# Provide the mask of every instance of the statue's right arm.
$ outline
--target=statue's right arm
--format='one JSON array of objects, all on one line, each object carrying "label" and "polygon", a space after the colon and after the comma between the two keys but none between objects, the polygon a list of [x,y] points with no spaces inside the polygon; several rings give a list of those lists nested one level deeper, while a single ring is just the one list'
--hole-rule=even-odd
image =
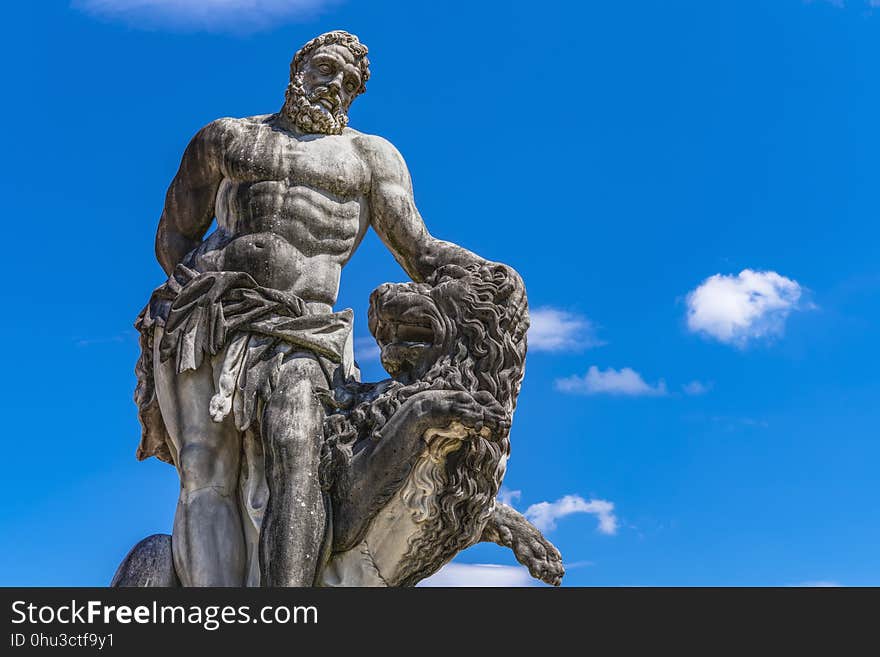
[{"label": "statue's right arm", "polygon": [[163,210],[157,231],[155,249],[157,259],[168,276],[191,250],[200,244],[214,217],[216,193],[223,179],[222,160],[224,138],[227,131],[228,120],[220,119],[205,126],[194,136],[184,152],[179,169],[167,191]]}]

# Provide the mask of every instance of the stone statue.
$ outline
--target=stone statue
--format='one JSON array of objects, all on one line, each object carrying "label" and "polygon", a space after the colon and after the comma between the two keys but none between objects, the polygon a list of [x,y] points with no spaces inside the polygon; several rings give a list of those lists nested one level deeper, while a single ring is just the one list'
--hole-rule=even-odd
[{"label": "stone statue", "polygon": [[[528,315],[525,287],[512,269],[430,236],[415,206],[407,167],[390,142],[348,128],[347,111],[370,77],[367,49],[354,35],[336,30],[313,39],[295,54],[284,105],[277,114],[215,121],[199,131],[190,143],[168,191],[156,238],[156,255],[168,276],[136,321],[141,345],[136,396],[143,432],[137,458],[157,457],[176,466],[181,484],[172,537],[156,535],[136,545],[118,569],[113,585],[254,586],[413,586],[470,545],[485,539],[510,547],[535,577],[557,585],[563,575],[560,553],[519,513],[495,500],[507,463],[510,422],[523,373]],[[334,311],[341,271],[371,225],[415,283],[380,286],[370,298],[370,328],[382,350],[382,363],[393,378],[377,383],[361,383],[352,348],[352,310]],[[218,228],[204,239],[214,217]]]}]

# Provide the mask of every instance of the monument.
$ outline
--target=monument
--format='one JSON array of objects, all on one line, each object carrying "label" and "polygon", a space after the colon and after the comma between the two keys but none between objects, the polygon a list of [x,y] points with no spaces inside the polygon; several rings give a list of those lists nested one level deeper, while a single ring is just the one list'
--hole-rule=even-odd
[{"label": "monument", "polygon": [[[156,256],[168,276],[136,320],[141,346],[135,396],[142,428],[138,459],[154,456],[177,467],[181,487],[171,535],[154,535],[136,545],[118,568],[113,586],[410,586],[431,575],[462,550],[482,540],[509,547],[535,578],[559,585],[564,571],[559,553],[524,516],[496,499],[507,465],[511,421],[524,371],[528,317],[526,290],[517,272],[429,234],[416,208],[408,170],[398,151],[386,139],[349,129],[347,112],[371,75],[366,47],[352,34],[336,30],[310,40],[294,55],[284,104],[277,114],[215,120],[194,135],[168,190],[156,237]],[[413,282],[381,285],[370,297],[369,324],[390,379],[361,383],[352,345],[352,310],[335,311],[341,271],[371,226]],[[214,218],[218,227],[205,237]]]}]

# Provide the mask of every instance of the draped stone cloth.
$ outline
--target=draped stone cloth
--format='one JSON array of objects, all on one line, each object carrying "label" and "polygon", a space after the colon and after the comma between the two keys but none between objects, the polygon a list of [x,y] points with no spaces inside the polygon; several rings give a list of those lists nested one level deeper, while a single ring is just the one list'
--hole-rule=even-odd
[{"label": "draped stone cloth", "polygon": [[154,372],[155,357],[164,363],[173,358],[177,374],[198,369],[207,357],[214,367],[215,391],[209,410],[214,420],[219,422],[231,412],[237,428],[243,432],[252,424],[259,401],[267,398],[275,386],[282,362],[295,355],[312,355],[321,364],[330,387],[338,371],[344,376],[352,375],[354,366],[351,339],[353,313],[351,309],[330,313],[311,313],[305,301],[293,294],[260,286],[249,274],[242,272],[198,272],[180,263],[164,284],[156,289],[134,324],[140,335],[140,354],[136,367],[137,384],[134,396],[142,429],[137,458],[141,460],[154,456],[171,464],[170,439],[160,411],[155,389]]}]

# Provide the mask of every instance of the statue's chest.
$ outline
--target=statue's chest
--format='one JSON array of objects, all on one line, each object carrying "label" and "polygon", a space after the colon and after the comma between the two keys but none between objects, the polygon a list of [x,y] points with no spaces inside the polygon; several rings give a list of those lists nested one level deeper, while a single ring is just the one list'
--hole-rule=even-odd
[{"label": "statue's chest", "polygon": [[359,197],[367,191],[368,179],[366,168],[347,137],[327,135],[300,141],[283,133],[267,129],[260,129],[235,138],[227,150],[224,162],[226,176],[238,182],[283,181],[292,186],[304,186],[345,199]]}]

